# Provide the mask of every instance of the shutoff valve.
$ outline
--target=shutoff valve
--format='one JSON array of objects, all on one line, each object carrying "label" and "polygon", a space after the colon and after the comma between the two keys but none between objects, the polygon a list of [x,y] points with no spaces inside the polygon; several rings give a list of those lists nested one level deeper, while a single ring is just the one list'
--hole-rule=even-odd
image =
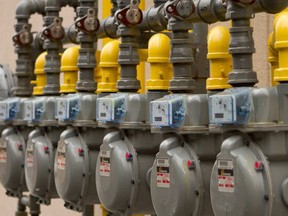
[{"label": "shutoff valve", "polygon": [[127,7],[121,10],[116,13],[116,18],[118,21],[126,26],[133,26],[139,24],[140,24],[143,19],[143,14],[141,10],[139,8],[139,1],[137,0],[131,0],[130,5]]},{"label": "shutoff valve", "polygon": [[60,40],[64,38],[65,34],[65,31],[62,25],[62,19],[58,17],[56,17],[53,21],[53,23],[49,26],[43,30],[43,36],[48,39],[52,41]]},{"label": "shutoff valve", "polygon": [[22,30],[17,33],[17,34],[13,36],[13,41],[15,44],[22,45],[30,45],[33,41],[33,37],[30,31],[31,27],[31,25],[27,24],[26,24],[22,26]]},{"label": "shutoff valve", "polygon": [[191,0],[173,0],[175,1],[170,1],[168,5],[166,7],[166,12],[172,16],[180,20],[188,18],[195,12],[196,8],[194,2]]},{"label": "shutoff valve", "polygon": [[89,33],[93,33],[97,31],[99,29],[100,25],[99,20],[97,19],[95,10],[93,8],[89,8],[86,15],[83,17],[77,19],[75,24],[78,29],[89,34]]}]

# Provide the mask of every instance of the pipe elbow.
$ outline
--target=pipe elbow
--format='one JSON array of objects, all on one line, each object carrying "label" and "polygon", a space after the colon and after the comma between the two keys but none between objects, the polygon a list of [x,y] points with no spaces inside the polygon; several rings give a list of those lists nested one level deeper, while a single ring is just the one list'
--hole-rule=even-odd
[{"label": "pipe elbow", "polygon": [[148,62],[151,63],[169,63],[170,44],[170,39],[167,35],[163,34],[156,34],[151,37],[148,44]]},{"label": "pipe elbow", "polygon": [[273,62],[279,61],[278,60],[278,54],[277,49],[276,51],[274,44],[275,46],[275,36],[273,31],[269,36],[268,41],[268,61],[272,63]]},{"label": "pipe elbow", "polygon": [[101,52],[99,66],[102,67],[117,67],[119,66],[118,63],[119,47],[120,41],[116,40],[112,40],[114,41],[111,41],[104,46]]},{"label": "pipe elbow", "polygon": [[257,2],[265,12],[274,14],[277,13],[278,13],[285,9],[288,5],[288,1],[286,0],[279,0],[275,1],[267,0],[257,0]]},{"label": "pipe elbow", "polygon": [[230,35],[229,31],[226,27],[220,26],[216,26],[209,32],[208,37],[208,59],[219,58],[231,58],[231,56],[228,51],[229,49],[230,39]]},{"label": "pipe elbow", "polygon": [[274,27],[275,37],[275,49],[288,48],[288,33],[287,35],[288,29],[288,12],[282,12],[277,18],[277,20]]},{"label": "pipe elbow", "polygon": [[74,46],[66,49],[65,51],[62,55],[61,62],[61,72],[72,71],[77,71],[78,69],[77,65],[79,53],[79,46]]},{"label": "pipe elbow", "polygon": [[31,15],[37,12],[41,14],[45,13],[44,12],[45,4],[45,0],[41,0],[37,1],[33,0],[21,0],[18,4],[16,8],[16,19],[29,19]]}]

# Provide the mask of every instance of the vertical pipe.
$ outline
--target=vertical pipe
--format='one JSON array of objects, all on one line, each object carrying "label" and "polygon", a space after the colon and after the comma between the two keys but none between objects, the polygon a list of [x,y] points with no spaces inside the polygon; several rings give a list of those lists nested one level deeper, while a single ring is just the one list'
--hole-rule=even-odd
[{"label": "vertical pipe", "polygon": [[232,60],[233,62],[232,67],[232,71],[229,75],[228,83],[234,87],[245,86],[254,86],[258,81],[256,72],[253,69],[253,61],[252,57],[255,50],[253,35],[253,29],[250,25],[250,21],[254,16],[253,6],[249,4],[244,4],[237,2],[233,0],[227,1],[227,18],[231,19],[232,23],[232,27],[230,28],[230,32],[231,38],[229,51],[232,56]]},{"label": "vertical pipe", "polygon": [[96,30],[98,29],[99,25],[97,18],[98,10],[98,1],[92,0],[79,0],[80,6],[76,9],[79,17],[76,22],[76,25],[80,31],[79,31],[78,35],[78,39],[80,43],[80,46],[78,62],[79,73],[78,74],[78,81],[76,85],[77,91],[82,92],[89,92],[94,93],[96,89],[96,83],[94,79],[94,69],[96,65],[95,54],[97,47],[97,39]]},{"label": "vertical pipe", "polygon": [[85,205],[84,208],[82,215],[83,216],[94,216],[94,205]]},{"label": "vertical pipe", "polygon": [[[60,81],[59,77],[60,73],[61,59],[59,53],[62,52],[63,46],[61,39],[65,36],[65,31],[62,25],[62,19],[60,16],[61,5],[60,7],[59,1],[55,0],[46,0],[45,9],[45,13],[44,22],[45,28],[43,32],[44,38],[45,36],[44,47],[47,52],[45,65],[44,69],[46,76],[46,84],[44,88],[44,95],[58,95],[60,88]],[[55,30],[56,34],[53,34]]]},{"label": "vertical pipe", "polygon": [[15,25],[15,29],[16,33],[13,38],[15,49],[16,54],[17,52],[16,69],[17,84],[14,90],[14,95],[26,97],[31,95],[33,90],[32,86],[30,82],[34,77],[34,63],[32,58],[33,54],[31,45],[33,41],[31,30],[31,24],[29,24],[29,20],[31,15],[37,12],[44,15],[45,0],[37,0],[39,1],[31,0],[23,0],[18,3],[16,10],[16,16],[17,24]]},{"label": "vertical pipe", "polygon": [[[140,32],[135,23],[129,23],[127,18],[127,14],[124,8],[131,3],[129,2],[131,1],[119,0],[117,1],[120,11],[116,14],[117,18],[120,22],[117,33],[121,38],[121,42],[120,46],[118,62],[121,68],[120,71],[120,79],[117,83],[117,89],[121,92],[137,92],[140,88],[140,82],[137,78],[137,66],[139,63],[138,46],[137,37],[139,36]],[[133,6],[137,4],[132,1]]]}]

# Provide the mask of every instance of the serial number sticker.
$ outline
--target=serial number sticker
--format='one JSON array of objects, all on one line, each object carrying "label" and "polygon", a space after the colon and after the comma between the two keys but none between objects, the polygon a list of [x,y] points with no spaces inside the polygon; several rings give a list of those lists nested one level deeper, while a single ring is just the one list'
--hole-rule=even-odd
[{"label": "serial number sticker", "polygon": [[157,180],[156,178],[157,183],[157,187],[164,188],[170,188],[170,174],[169,159],[167,158],[163,158],[161,159],[157,159],[156,164],[157,162]]},{"label": "serial number sticker", "polygon": [[106,151],[102,150],[100,152],[100,176],[109,177],[110,177],[111,169],[111,162],[110,164],[111,155],[110,151]]},{"label": "serial number sticker", "polygon": [[64,170],[65,170],[66,160],[65,154],[66,152],[66,145],[64,144],[61,145],[61,143],[58,147],[57,162],[57,169]]},{"label": "serial number sticker", "polygon": [[4,140],[0,140],[0,163],[6,163],[7,161],[7,144]]},{"label": "serial number sticker", "polygon": [[33,167],[34,161],[33,145],[33,143],[32,142],[28,142],[26,152],[27,152],[26,155],[26,166],[29,167]]},{"label": "serial number sticker", "polygon": [[219,192],[234,193],[235,189],[235,185],[234,168],[233,161],[231,160],[218,160],[218,188]]}]

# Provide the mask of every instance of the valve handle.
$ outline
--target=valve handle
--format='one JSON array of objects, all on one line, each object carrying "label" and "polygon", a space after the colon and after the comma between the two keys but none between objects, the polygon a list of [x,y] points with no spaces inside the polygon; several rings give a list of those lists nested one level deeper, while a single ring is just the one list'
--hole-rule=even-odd
[{"label": "valve handle", "polygon": [[99,29],[100,25],[99,21],[96,17],[96,13],[94,9],[93,8],[89,8],[86,15],[84,17],[77,19],[75,24],[78,29],[84,32],[89,33],[93,33],[97,31]]},{"label": "valve handle", "polygon": [[24,45],[28,45],[32,43],[33,42],[33,38],[31,32],[30,33],[31,25],[27,24],[24,24],[22,27],[21,31],[20,31],[13,36],[13,40],[15,44]]},{"label": "valve handle", "polygon": [[44,37],[53,41],[59,40],[63,39],[65,35],[65,31],[62,25],[62,19],[58,17],[55,17],[52,24],[43,30],[43,35]]},{"label": "valve handle", "polygon": [[176,0],[166,6],[166,12],[172,16],[178,19],[182,20],[188,18],[196,11],[196,7],[194,2],[191,0]]},{"label": "valve handle", "polygon": [[143,19],[143,14],[140,8],[139,7],[139,0],[131,0],[129,6],[121,10],[116,13],[116,17],[118,21],[127,26],[133,26],[141,23]]}]

